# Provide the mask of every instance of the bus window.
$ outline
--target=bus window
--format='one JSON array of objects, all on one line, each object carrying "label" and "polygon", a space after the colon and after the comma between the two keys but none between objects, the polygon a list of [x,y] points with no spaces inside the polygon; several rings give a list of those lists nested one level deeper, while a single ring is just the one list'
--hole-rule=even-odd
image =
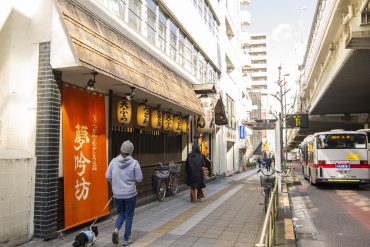
[{"label": "bus window", "polygon": [[362,134],[357,134],[337,133],[335,134],[322,134],[317,136],[317,148],[320,149],[365,149],[367,146],[366,140],[366,136]]}]

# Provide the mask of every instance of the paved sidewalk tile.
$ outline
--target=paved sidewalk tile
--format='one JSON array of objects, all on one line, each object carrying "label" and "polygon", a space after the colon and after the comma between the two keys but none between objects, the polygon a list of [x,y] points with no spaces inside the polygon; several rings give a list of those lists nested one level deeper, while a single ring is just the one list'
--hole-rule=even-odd
[{"label": "paved sidewalk tile", "polygon": [[[263,220],[263,200],[258,176],[255,170],[220,179],[208,184],[205,190],[206,198],[201,202],[194,205],[190,203],[188,191],[181,192],[174,197],[167,197],[164,202],[154,202],[136,209],[133,226],[132,237],[135,242],[130,246],[135,247],[153,246],[158,247],[174,246],[183,247],[190,246],[194,247],[209,246],[253,246]],[[97,247],[120,246],[122,242],[123,228],[120,232],[120,245],[111,244],[111,238],[115,217],[98,223],[100,233],[96,245]],[[38,246],[70,246],[77,232],[67,234],[64,239],[56,239],[49,241],[34,240],[22,246]]]}]

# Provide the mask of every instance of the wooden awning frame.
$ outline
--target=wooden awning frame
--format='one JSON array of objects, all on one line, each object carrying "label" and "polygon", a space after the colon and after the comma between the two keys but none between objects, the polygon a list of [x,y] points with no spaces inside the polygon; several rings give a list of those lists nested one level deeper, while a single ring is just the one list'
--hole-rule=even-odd
[{"label": "wooden awning frame", "polygon": [[203,111],[202,107],[190,83],[178,74],[172,71],[157,59],[99,18],[97,18],[91,13],[69,0],[57,0],[62,21],[66,31],[67,37],[70,41],[73,47],[75,55],[78,59],[81,65],[113,78],[129,85],[156,96],[170,103],[178,105],[186,109],[196,115],[202,115]]}]

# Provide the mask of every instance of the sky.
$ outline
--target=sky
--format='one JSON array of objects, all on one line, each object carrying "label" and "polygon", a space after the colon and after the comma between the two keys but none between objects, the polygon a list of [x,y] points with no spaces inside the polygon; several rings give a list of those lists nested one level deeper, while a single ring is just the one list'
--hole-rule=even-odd
[{"label": "sky", "polygon": [[[250,33],[266,33],[268,36],[267,44],[268,70],[268,77],[270,92],[274,94],[278,89],[276,82],[278,79],[278,66],[282,65],[282,75],[291,74],[286,77],[287,83],[287,88],[291,89],[287,98],[288,103],[291,99],[297,87],[296,82],[299,77],[298,68],[298,64],[301,64],[306,48],[307,41],[310,31],[314,14],[316,9],[317,0],[251,0],[249,8],[251,18]],[[273,103],[278,104],[277,101]]]}]

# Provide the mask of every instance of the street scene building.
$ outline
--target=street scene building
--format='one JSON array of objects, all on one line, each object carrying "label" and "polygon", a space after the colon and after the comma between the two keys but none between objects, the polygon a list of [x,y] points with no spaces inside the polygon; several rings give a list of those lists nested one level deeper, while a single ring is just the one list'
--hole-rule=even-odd
[{"label": "street scene building", "polygon": [[[211,1],[183,1],[177,4],[171,1],[103,0],[75,1],[60,0],[56,1],[38,1],[29,6],[23,3],[13,2],[6,5],[1,38],[2,42],[1,52],[3,56],[2,91],[1,139],[4,167],[4,185],[15,182],[16,177],[22,176],[21,194],[8,201],[9,206],[13,200],[23,200],[14,214],[4,210],[2,217],[5,227],[2,236],[27,235],[45,239],[53,238],[59,230],[74,227],[95,217],[109,199],[109,193],[104,176],[107,162],[118,154],[121,143],[129,138],[136,147],[134,154],[142,166],[144,180],[139,186],[139,200],[146,201],[153,197],[152,174],[159,162],[184,162],[194,140],[201,143],[203,155],[210,161],[207,176],[231,174],[239,170],[240,162],[245,161],[245,146],[239,147],[239,127],[243,114],[237,114],[236,104],[245,101],[246,82],[241,79],[241,68],[239,64],[240,42],[238,34],[240,29],[240,3],[231,1],[219,3]],[[97,198],[105,198],[79,219],[75,210],[77,204],[84,211]],[[17,225],[9,228],[14,217],[20,218],[24,219]],[[184,183],[184,173],[180,177],[180,183]],[[248,5],[248,1],[242,1],[242,5]],[[244,113],[245,108],[237,111]]]},{"label": "street scene building", "polygon": [[[114,246],[118,244],[137,246],[322,246],[368,246],[370,233],[370,164],[369,94],[370,0],[319,0],[311,3],[289,0],[285,2],[238,0],[39,0],[32,1],[6,0],[0,3],[0,202],[0,246],[71,246],[77,234],[96,225],[100,232],[95,246]],[[142,181],[134,179],[136,210],[130,240],[114,237],[112,219],[117,218],[117,202],[106,176],[107,168],[112,159],[126,155],[121,145],[129,139],[135,148],[129,155],[138,161],[143,177]],[[203,187],[190,186],[189,156],[199,144],[200,150],[199,176]],[[304,53],[300,63],[291,60],[290,53]],[[168,168],[168,177],[158,178],[158,171]],[[205,199],[199,196],[204,188]],[[194,190],[196,194],[195,200],[191,197]]]}]

